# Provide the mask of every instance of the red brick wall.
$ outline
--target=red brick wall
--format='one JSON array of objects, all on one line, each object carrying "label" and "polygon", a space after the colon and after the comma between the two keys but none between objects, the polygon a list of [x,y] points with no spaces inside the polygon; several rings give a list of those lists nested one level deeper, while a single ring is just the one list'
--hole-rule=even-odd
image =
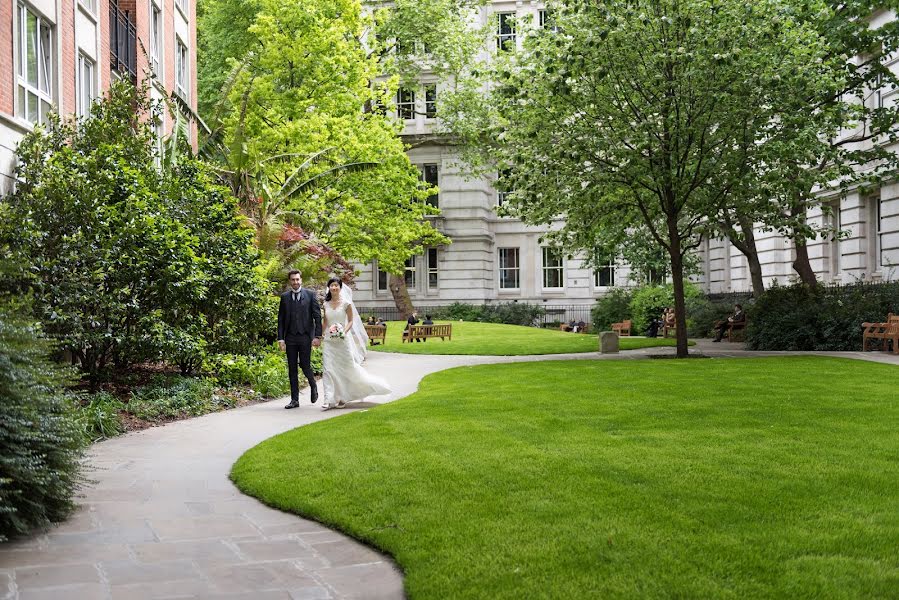
[{"label": "red brick wall", "polygon": [[61,67],[62,81],[61,94],[59,100],[59,110],[61,114],[71,114],[77,111],[75,90],[76,84],[76,70],[77,66],[76,57],[75,22],[74,12],[75,8],[75,0],[61,0],[61,19],[57,29],[58,33],[57,39],[61,49],[62,58]]},{"label": "red brick wall", "polygon": [[5,0],[0,0],[0,111],[11,115],[14,109],[15,75],[13,48],[14,18],[13,13],[13,2]]}]

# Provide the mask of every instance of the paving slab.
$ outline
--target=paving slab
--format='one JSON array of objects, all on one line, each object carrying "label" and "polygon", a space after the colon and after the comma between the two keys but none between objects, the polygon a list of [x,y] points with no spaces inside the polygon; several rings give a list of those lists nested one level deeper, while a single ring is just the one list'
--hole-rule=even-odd
[{"label": "paving slab", "polygon": [[[644,360],[673,354],[673,348],[652,348],[604,355],[598,352],[544,356],[493,357],[408,355],[370,352],[366,367],[391,382],[393,394],[354,404],[352,409],[323,412],[303,395],[300,409],[284,411],[282,399],[144,430],[93,445],[88,456],[91,484],[79,498],[80,508],[71,519],[43,533],[0,545],[0,600],[58,599],[73,600],[139,600],[143,598],[207,598],[211,600],[339,600],[353,598],[394,600],[404,598],[402,573],[389,558],[320,524],[266,507],[254,499],[242,495],[228,478],[230,468],[243,452],[262,441],[290,429],[367,408],[412,394],[427,374],[458,366],[551,360]],[[715,358],[810,355],[836,356],[899,365],[899,356],[880,352],[747,352],[742,345],[702,340],[689,352]]]}]

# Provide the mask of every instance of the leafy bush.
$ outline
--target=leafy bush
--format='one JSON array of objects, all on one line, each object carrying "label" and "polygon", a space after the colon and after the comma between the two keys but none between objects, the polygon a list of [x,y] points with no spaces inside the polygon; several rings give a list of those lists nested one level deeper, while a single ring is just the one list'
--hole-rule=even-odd
[{"label": "leafy bush", "polygon": [[[277,346],[273,346],[260,356],[246,356],[223,354],[210,356],[204,364],[204,371],[214,375],[221,386],[228,387],[239,385],[247,385],[266,398],[279,397],[290,392],[285,354],[279,350]],[[313,348],[311,360],[313,371],[318,374],[323,373],[321,348]]]},{"label": "leafy bush", "polygon": [[214,401],[214,386],[212,380],[186,377],[168,377],[158,376],[148,385],[134,391],[127,405],[128,412],[141,419],[152,421],[198,416],[220,409]]},{"label": "leafy bush", "polygon": [[457,302],[445,308],[435,309],[431,314],[436,319],[472,321],[528,326],[534,326],[545,313],[545,309],[540,306],[523,303],[508,303],[476,305]]},{"label": "leafy bush", "polygon": [[[661,286],[647,286],[640,288],[634,292],[630,303],[633,325],[633,331],[638,334],[644,332],[648,327],[651,319],[661,317],[664,307],[674,307],[674,293],[672,284],[668,284]],[[694,299],[701,297],[702,293],[698,287],[686,281],[684,287],[685,300],[689,303]],[[691,319],[688,313],[687,327],[689,331],[691,325]]]},{"label": "leafy bush", "polygon": [[38,327],[23,316],[24,309],[4,303],[0,306],[0,540],[36,529],[65,518],[73,507],[72,496],[81,483],[80,460],[86,442],[76,421],[74,399],[62,390],[69,381],[67,372],[46,358],[52,349]]},{"label": "leafy bush", "polygon": [[[687,304],[688,325],[687,330],[689,337],[694,338],[712,337],[714,333],[714,322],[726,319],[733,314],[733,302],[729,300],[710,300],[703,295],[688,299]],[[748,302],[743,301],[744,309],[748,309]]]},{"label": "leafy bush", "polygon": [[746,335],[747,348],[757,350],[808,350],[851,351],[862,350],[862,322],[882,322],[890,312],[899,314],[899,283],[861,284],[840,287],[810,286],[799,284],[785,287],[775,286],[766,291],[748,312],[749,320]]},{"label": "leafy bush", "polygon": [[77,411],[77,421],[80,426],[84,436],[88,442],[94,442],[119,435],[125,430],[119,414],[125,407],[123,403],[113,395],[107,392],[99,392],[90,396],[86,401],[81,403]]},{"label": "leafy bush", "polygon": [[599,298],[591,309],[592,331],[609,331],[612,324],[632,318],[630,304],[634,291],[630,288],[613,288],[610,292]]}]

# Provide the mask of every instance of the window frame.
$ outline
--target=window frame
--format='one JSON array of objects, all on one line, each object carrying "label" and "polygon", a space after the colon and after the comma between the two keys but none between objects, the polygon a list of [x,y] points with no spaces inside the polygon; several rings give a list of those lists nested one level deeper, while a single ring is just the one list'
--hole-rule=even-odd
[{"label": "window frame", "polygon": [[417,289],[417,270],[415,256],[406,259],[404,266],[404,280],[408,291],[412,292]]},{"label": "window frame", "polygon": [[[389,292],[389,274],[381,269],[379,265],[376,265],[375,269],[376,273],[375,278],[376,278],[375,285],[376,292]],[[383,287],[381,286],[383,281]]]},{"label": "window frame", "polygon": [[[496,191],[496,207],[499,208],[503,207],[508,200],[510,195],[513,193],[512,190],[502,190],[494,184],[494,188]],[[504,177],[511,173],[511,169],[506,169],[497,173],[496,178],[497,183]]]},{"label": "window frame", "polygon": [[[498,272],[498,286],[500,290],[507,291],[515,291],[521,289],[521,251],[519,247],[502,247],[497,249]],[[513,272],[515,286],[504,285],[508,280]],[[511,252],[514,256],[514,266],[508,266]]]},{"label": "window frame", "polygon": [[424,84],[425,115],[425,119],[437,119],[437,84],[435,83]]},{"label": "window frame", "polygon": [[428,290],[439,290],[439,257],[437,248],[428,248],[426,253],[427,271],[428,278],[427,283]]},{"label": "window frame", "polygon": [[149,24],[150,28],[149,55],[149,60],[151,71],[157,78],[163,79],[163,52],[164,48],[163,39],[163,9],[152,0],[149,2],[150,12],[150,19]]},{"label": "window frame", "polygon": [[175,83],[176,93],[183,99],[189,103],[190,98],[190,55],[188,47],[179,36],[176,36],[175,53]]},{"label": "window frame", "polygon": [[77,0],[78,5],[89,14],[94,17],[96,17],[98,13],[98,7],[99,3],[98,0]]},{"label": "window frame", "polygon": [[[617,273],[618,265],[617,259],[613,256],[604,256],[597,260],[597,265],[594,269],[594,287],[597,289],[607,289],[619,286],[616,281],[618,277]],[[602,273],[605,272],[609,274],[608,279],[610,283],[606,285],[602,285]]]},{"label": "window frame", "polygon": [[[429,184],[439,188],[440,169],[438,163],[425,163],[420,166],[420,169],[422,180]],[[439,208],[439,192],[429,196],[425,201],[425,203],[435,208]],[[429,173],[433,173],[433,177],[429,177]]]},{"label": "window frame", "polygon": [[[397,91],[396,102],[397,118],[404,120],[414,120],[416,116],[415,104],[416,102],[416,93],[414,89],[400,87]],[[404,99],[404,94],[407,97]]]},{"label": "window frame", "polygon": [[[47,115],[55,109],[55,79],[56,67],[54,59],[56,43],[55,26],[24,2],[18,2],[17,26],[18,42],[16,49],[18,55],[14,57],[16,64],[16,90],[15,95],[16,115],[29,123],[37,125],[46,123]],[[29,82],[28,47],[28,16],[33,17],[35,28],[34,34],[35,84]],[[29,100],[34,96],[36,111],[34,120],[29,113]],[[47,88],[42,90],[42,84]],[[49,45],[49,50],[44,46]]]},{"label": "window frame", "polygon": [[[82,51],[79,50],[77,60],[76,83],[76,112],[79,118],[84,118],[89,116],[94,102],[98,96],[98,92],[96,62],[89,57]],[[85,89],[85,67],[88,67],[90,71],[88,84],[89,88]]]},{"label": "window frame", "polygon": [[[498,51],[514,51],[517,47],[517,29],[515,21],[516,17],[516,12],[494,12],[497,18],[496,33],[496,46]],[[503,31],[504,25],[508,25],[508,31]]]},{"label": "window frame", "polygon": [[189,20],[189,0],[174,0],[174,4],[176,8],[180,11],[185,18]]},{"label": "window frame", "polygon": [[[547,290],[561,290],[565,289],[565,280],[564,275],[565,263],[564,254],[561,249],[550,246],[541,246],[541,257],[542,289]],[[558,254],[558,265],[548,265],[548,253]],[[553,272],[557,273],[559,286],[547,285],[550,281],[549,276]]]}]

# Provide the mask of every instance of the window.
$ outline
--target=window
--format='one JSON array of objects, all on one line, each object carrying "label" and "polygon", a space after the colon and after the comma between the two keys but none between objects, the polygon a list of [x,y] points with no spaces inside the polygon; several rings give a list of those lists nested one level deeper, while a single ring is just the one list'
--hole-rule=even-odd
[{"label": "window", "polygon": [[548,247],[542,247],[543,265],[543,289],[564,288],[564,276],[563,257],[560,249]]},{"label": "window", "polygon": [[437,114],[437,84],[429,84],[425,86],[425,114],[426,118],[436,118]]},{"label": "window", "polygon": [[77,84],[78,89],[77,94],[77,113],[79,117],[85,117],[89,115],[93,102],[97,95],[96,75],[95,63],[82,53],[79,53],[78,59]]},{"label": "window", "polygon": [[499,248],[499,285],[500,289],[518,289],[520,286],[520,271],[519,248]]},{"label": "window", "polygon": [[175,5],[181,10],[185,17],[189,17],[189,7],[188,0],[175,0]]},{"label": "window", "polygon": [[97,0],[79,0],[79,4],[85,8],[90,13],[96,15],[97,9]]},{"label": "window", "polygon": [[539,27],[542,29],[548,29],[554,32],[558,32],[558,27],[555,23],[554,16],[551,11],[545,10],[539,10]]},{"label": "window", "polygon": [[830,249],[831,255],[830,259],[831,263],[831,273],[832,277],[839,277],[841,270],[841,248],[840,231],[842,227],[841,202],[838,198],[831,206],[831,225],[834,230]]},{"label": "window", "polygon": [[190,60],[187,48],[180,39],[176,39],[176,91],[185,100],[189,100],[189,71],[190,67],[189,60]]},{"label": "window", "polygon": [[[437,164],[426,164],[422,166],[423,179],[430,185],[436,187],[439,185],[439,173]],[[426,203],[436,208],[439,203],[439,193],[434,193],[426,199]]]},{"label": "window", "polygon": [[416,277],[415,258],[411,256],[405,263],[405,268],[404,275],[406,287],[410,290],[414,290],[416,287]]},{"label": "window", "polygon": [[865,199],[868,209],[869,226],[868,231],[869,262],[870,266],[869,270],[869,274],[880,270],[883,265],[882,260],[882,246],[881,242],[882,230],[882,204],[880,194],[880,190],[876,190],[869,195]]},{"label": "window", "polygon": [[52,108],[53,98],[52,82],[54,73],[53,56],[53,32],[49,24],[26,8],[23,4],[19,4],[19,40],[17,61],[18,65],[18,115],[30,122],[36,124],[46,123],[48,115]]},{"label": "window", "polygon": [[389,274],[379,268],[377,270],[377,291],[381,292],[385,292],[389,290],[388,284],[389,280]]},{"label": "window", "polygon": [[497,207],[502,207],[508,200],[512,192],[508,189],[509,183],[509,179],[511,176],[511,170],[507,169],[506,170],[500,171],[497,176],[496,186],[497,190]]},{"label": "window", "polygon": [[428,284],[428,289],[435,290],[439,288],[438,265],[438,252],[436,248],[429,248],[427,254]]},{"label": "window", "polygon": [[497,48],[501,50],[514,50],[516,45],[515,13],[498,13],[497,32]]},{"label": "window", "polygon": [[150,65],[153,73],[160,78],[162,74],[160,68],[161,63],[162,39],[162,18],[161,11],[156,5],[151,2],[150,39]]},{"label": "window", "polygon": [[594,273],[594,283],[595,287],[614,287],[616,284],[616,272],[617,266],[614,256],[606,256],[600,258],[597,263],[597,267]]},{"label": "window", "polygon": [[403,88],[400,88],[397,93],[397,116],[401,119],[409,120],[415,118],[415,92],[411,90]]},{"label": "window", "polygon": [[164,155],[165,126],[163,117],[161,116],[154,121],[155,145],[156,154],[155,158],[156,166],[161,168]]}]

